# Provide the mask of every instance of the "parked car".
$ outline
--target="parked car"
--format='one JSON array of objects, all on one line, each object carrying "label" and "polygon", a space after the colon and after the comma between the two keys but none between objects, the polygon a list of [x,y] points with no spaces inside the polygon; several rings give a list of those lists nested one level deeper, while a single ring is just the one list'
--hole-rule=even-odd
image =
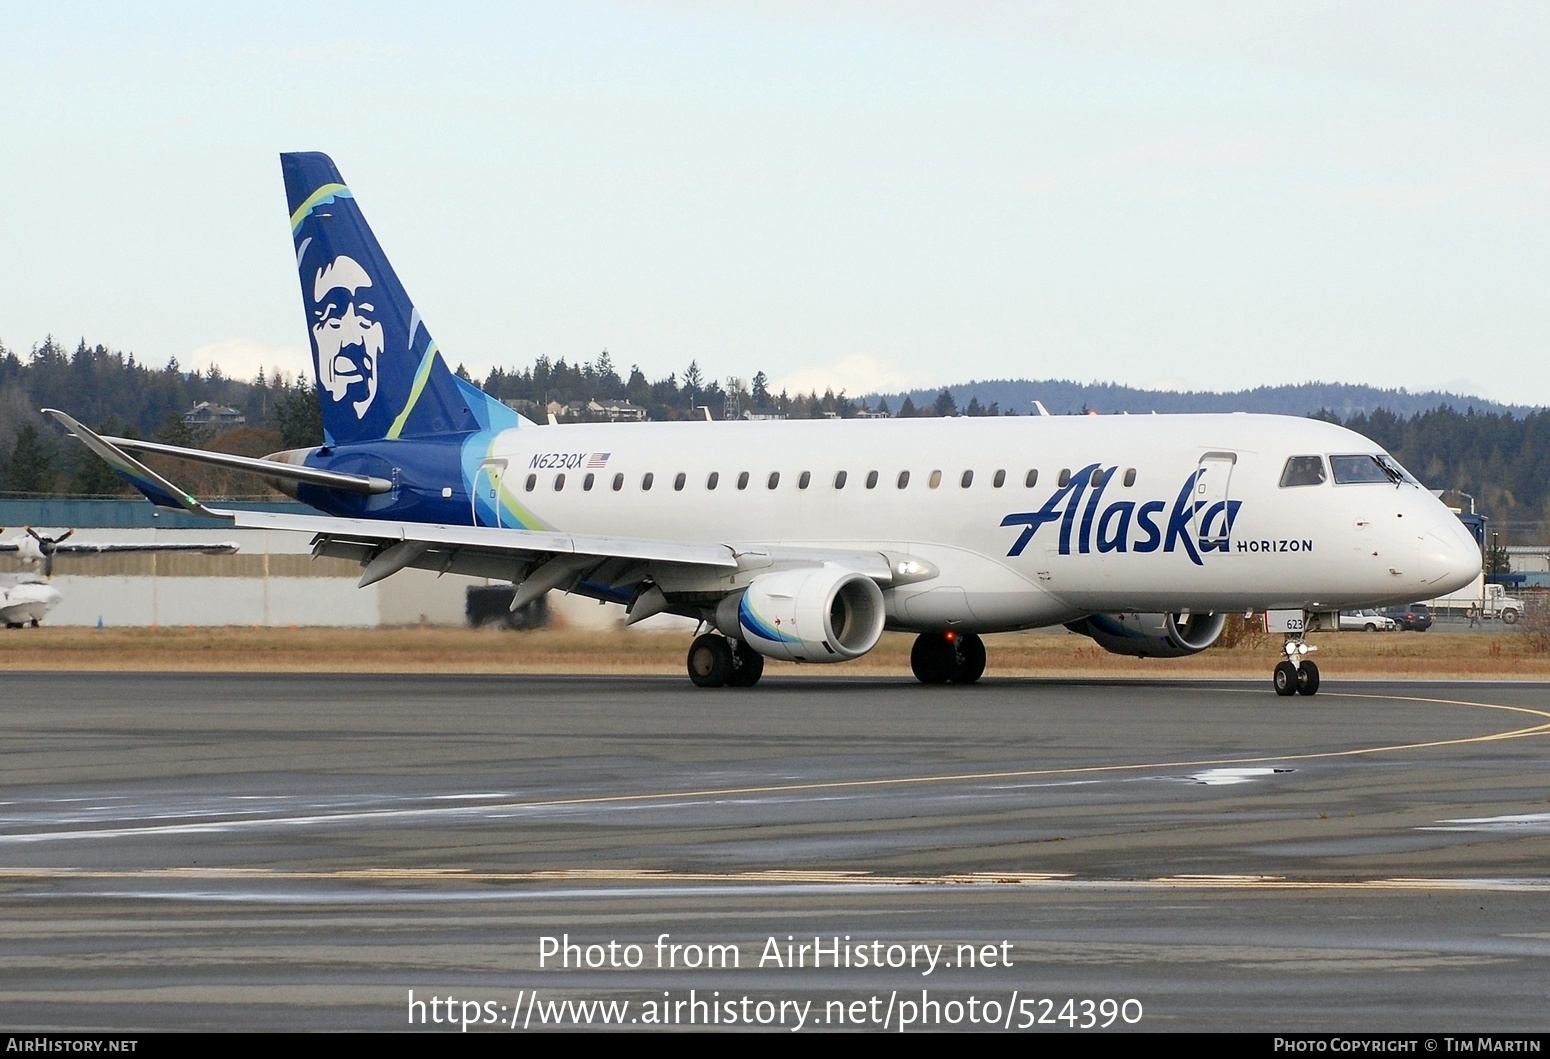
[{"label": "parked car", "polygon": [[1434,619],[1427,604],[1413,603],[1408,605],[1383,608],[1382,613],[1394,620],[1402,631],[1425,631],[1431,627]]},{"label": "parked car", "polygon": [[1343,631],[1398,631],[1399,625],[1394,619],[1373,609],[1342,611],[1339,618],[1339,628]]}]

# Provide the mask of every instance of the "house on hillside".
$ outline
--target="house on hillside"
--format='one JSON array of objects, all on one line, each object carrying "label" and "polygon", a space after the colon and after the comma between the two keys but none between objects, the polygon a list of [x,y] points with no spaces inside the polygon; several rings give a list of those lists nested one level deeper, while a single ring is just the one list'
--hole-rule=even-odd
[{"label": "house on hillside", "polygon": [[644,422],[647,417],[646,409],[627,400],[609,400],[600,402],[594,400],[588,404],[588,412],[595,416],[604,416],[611,422]]},{"label": "house on hillside", "polygon": [[236,409],[207,402],[200,402],[182,416],[184,424],[194,427],[225,427],[241,425],[246,422],[245,416]]}]

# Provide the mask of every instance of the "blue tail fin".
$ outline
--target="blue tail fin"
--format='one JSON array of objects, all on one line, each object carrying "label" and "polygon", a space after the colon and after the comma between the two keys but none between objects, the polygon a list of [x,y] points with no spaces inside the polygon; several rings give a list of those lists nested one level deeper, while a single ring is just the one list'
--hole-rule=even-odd
[{"label": "blue tail fin", "polygon": [[334,164],[324,153],[282,153],[281,160],[325,434],[329,445],[511,427],[521,422],[513,411],[451,373]]}]

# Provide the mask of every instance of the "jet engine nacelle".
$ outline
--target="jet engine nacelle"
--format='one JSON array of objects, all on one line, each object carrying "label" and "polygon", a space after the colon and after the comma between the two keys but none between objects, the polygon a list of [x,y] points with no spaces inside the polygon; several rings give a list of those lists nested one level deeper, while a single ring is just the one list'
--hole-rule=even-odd
[{"label": "jet engine nacelle", "polygon": [[1089,636],[1109,652],[1128,656],[1171,658],[1192,655],[1212,646],[1222,634],[1226,619],[1226,613],[1203,613],[1193,614],[1120,612],[1094,615],[1066,624],[1069,630]]},{"label": "jet engine nacelle", "polygon": [[826,663],[849,660],[870,651],[879,640],[884,627],[885,613],[881,590],[871,577],[828,563],[820,567],[775,572],[756,577],[743,593],[726,598],[717,609],[716,624],[723,632],[740,639],[762,655],[783,660]]}]

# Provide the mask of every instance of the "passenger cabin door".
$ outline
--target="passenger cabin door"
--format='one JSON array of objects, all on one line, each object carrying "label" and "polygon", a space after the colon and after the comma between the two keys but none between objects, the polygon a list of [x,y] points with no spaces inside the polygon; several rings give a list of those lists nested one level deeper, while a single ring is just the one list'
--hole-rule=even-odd
[{"label": "passenger cabin door", "polygon": [[1197,541],[1202,551],[1209,550],[1226,549],[1230,529],[1229,510],[1231,476],[1236,462],[1236,453],[1213,450],[1204,454],[1199,463],[1195,484],[1194,513]]},{"label": "passenger cabin door", "polygon": [[499,528],[503,526],[503,506],[501,500],[501,486],[507,464],[506,460],[485,460],[480,466],[474,479],[471,499],[472,505],[472,520],[474,525]]}]

